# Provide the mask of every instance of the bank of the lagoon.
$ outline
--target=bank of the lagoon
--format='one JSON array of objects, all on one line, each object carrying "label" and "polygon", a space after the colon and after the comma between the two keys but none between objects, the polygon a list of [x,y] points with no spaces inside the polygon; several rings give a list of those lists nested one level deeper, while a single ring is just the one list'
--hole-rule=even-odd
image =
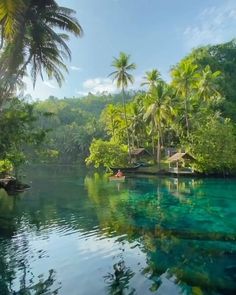
[{"label": "bank of the lagoon", "polygon": [[236,294],[236,181],[232,179],[203,179],[159,177],[127,177],[124,183],[109,182],[107,176],[69,167],[56,167],[36,167],[26,172],[26,181],[31,184],[31,189],[17,196],[8,196],[4,190],[0,190],[0,294],[49,294],[68,294],[72,295],[85,294],[162,294],[166,295],[185,294]]},{"label": "bank of the lagoon", "polygon": [[226,172],[225,173],[214,171],[216,172],[207,173],[203,173],[195,171],[190,168],[184,169],[169,169],[163,168],[159,169],[157,165],[150,165],[148,166],[141,166],[137,169],[134,170],[136,171],[127,171],[121,167],[120,168],[121,171],[125,171],[124,174],[132,175],[133,178],[136,174],[136,176],[145,175],[161,177],[161,176],[165,177],[177,177],[208,178],[235,178],[236,180],[236,173],[234,172],[230,173]]}]

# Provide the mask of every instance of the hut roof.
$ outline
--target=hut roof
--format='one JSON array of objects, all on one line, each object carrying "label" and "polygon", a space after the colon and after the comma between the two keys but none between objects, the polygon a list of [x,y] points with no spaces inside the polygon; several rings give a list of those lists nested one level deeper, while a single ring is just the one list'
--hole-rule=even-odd
[{"label": "hut roof", "polygon": [[186,153],[177,152],[179,153],[176,153],[167,159],[167,161],[172,162],[176,162],[182,159],[193,160],[194,158],[192,156],[185,152]]},{"label": "hut roof", "polygon": [[138,156],[144,153],[146,153],[150,155],[150,153],[144,148],[136,148],[138,149],[134,149],[131,151],[131,155],[134,156]]}]

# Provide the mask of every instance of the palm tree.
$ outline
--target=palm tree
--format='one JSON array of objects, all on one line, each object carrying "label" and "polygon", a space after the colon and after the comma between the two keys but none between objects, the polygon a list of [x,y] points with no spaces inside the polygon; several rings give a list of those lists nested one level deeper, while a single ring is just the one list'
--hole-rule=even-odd
[{"label": "palm tree", "polygon": [[151,128],[153,135],[157,134],[158,139],[157,148],[157,159],[158,167],[160,170],[161,148],[161,144],[163,141],[163,126],[169,121],[171,114],[172,109],[170,104],[171,100],[171,90],[169,86],[164,82],[160,82],[149,90],[146,100],[146,111],[144,115],[144,120],[150,123]]},{"label": "palm tree", "polygon": [[146,134],[146,130],[143,118],[143,107],[138,104],[136,98],[136,101],[130,104],[130,124],[129,128],[131,136],[132,145],[133,149],[135,147],[142,147],[144,144],[144,139]]},{"label": "palm tree", "polygon": [[143,86],[147,85],[149,89],[154,86],[159,82],[162,81],[160,72],[156,69],[152,69],[154,70],[148,71],[146,72],[144,78],[143,76],[144,82],[141,83],[141,86]]},{"label": "palm tree", "polygon": [[220,96],[220,94],[217,87],[217,83],[216,82],[219,77],[221,74],[221,72],[220,71],[212,72],[212,71],[209,65],[207,65],[203,70],[201,73],[201,77],[197,84],[198,92],[200,96],[201,99],[205,102],[209,101],[211,102],[217,100]]},{"label": "palm tree", "polygon": [[122,92],[122,98],[124,113],[125,122],[126,126],[127,139],[129,154],[129,160],[131,160],[130,139],[126,111],[125,90],[128,86],[130,82],[132,84],[134,83],[134,79],[132,75],[128,72],[136,69],[136,65],[134,63],[130,63],[130,55],[128,55],[123,52],[121,52],[118,58],[114,58],[112,65],[116,70],[109,75],[109,76],[113,76],[113,81],[116,81],[117,87],[117,88],[121,88]]},{"label": "palm tree", "polygon": [[197,81],[199,80],[200,76],[198,70],[198,66],[194,64],[191,60],[184,60],[176,67],[171,72],[173,80],[172,82],[173,86],[177,89],[177,96],[178,94],[182,100],[183,98],[184,106],[184,115],[185,119],[186,131],[187,137],[189,134],[190,129],[189,116],[189,103],[190,99],[193,94],[193,93],[197,88]]},{"label": "palm tree", "polygon": [[[150,101],[149,100],[150,93],[153,88],[153,87],[157,86],[158,83],[162,81],[160,72],[156,69],[151,69],[153,70],[149,71],[146,72],[144,78],[143,76],[144,82],[141,83],[141,86],[148,86],[148,91],[146,95],[148,99],[146,100]],[[151,124],[151,128],[150,132],[152,135],[152,147],[154,160],[155,162],[155,139],[154,141],[155,133],[155,124]]]},{"label": "palm tree", "polygon": [[[38,74],[42,77],[45,72],[49,78],[55,78],[60,87],[63,80],[63,70],[68,71],[64,62],[64,58],[71,59],[71,53],[67,43],[69,38],[67,34],[58,32],[60,30],[72,33],[76,36],[82,36],[82,28],[74,16],[74,11],[68,8],[59,6],[54,0],[45,0],[47,1],[33,0],[29,1],[23,0],[24,7],[21,11],[21,17],[16,18],[18,25],[18,29],[8,33],[7,27],[6,14],[2,13],[0,4],[0,18],[5,15],[2,20],[2,29],[4,33],[2,36],[6,39],[2,54],[0,60],[0,72],[1,88],[7,88],[7,92],[14,89],[16,82],[24,76],[28,67],[31,66],[30,70],[34,85],[35,85]],[[4,0],[10,3],[14,0]],[[17,10],[19,16],[20,10]],[[8,38],[12,38],[10,42]]]}]

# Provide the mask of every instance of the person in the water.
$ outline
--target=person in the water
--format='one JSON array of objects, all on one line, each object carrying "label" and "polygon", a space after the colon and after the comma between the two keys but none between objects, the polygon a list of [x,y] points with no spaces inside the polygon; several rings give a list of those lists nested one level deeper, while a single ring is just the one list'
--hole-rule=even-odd
[{"label": "person in the water", "polygon": [[116,175],[114,176],[118,177],[122,177],[123,175],[123,174],[120,169],[119,169]]}]

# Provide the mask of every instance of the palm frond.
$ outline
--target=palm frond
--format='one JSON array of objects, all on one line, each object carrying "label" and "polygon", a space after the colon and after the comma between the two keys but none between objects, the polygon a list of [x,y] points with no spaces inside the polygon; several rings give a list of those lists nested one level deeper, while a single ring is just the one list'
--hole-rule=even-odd
[{"label": "palm frond", "polygon": [[22,14],[21,14],[24,9],[25,5],[23,0],[17,0],[19,1],[11,0],[0,0],[0,24],[3,28],[2,33],[3,33],[3,37],[7,39],[12,39],[15,33],[18,29],[19,28]]}]

